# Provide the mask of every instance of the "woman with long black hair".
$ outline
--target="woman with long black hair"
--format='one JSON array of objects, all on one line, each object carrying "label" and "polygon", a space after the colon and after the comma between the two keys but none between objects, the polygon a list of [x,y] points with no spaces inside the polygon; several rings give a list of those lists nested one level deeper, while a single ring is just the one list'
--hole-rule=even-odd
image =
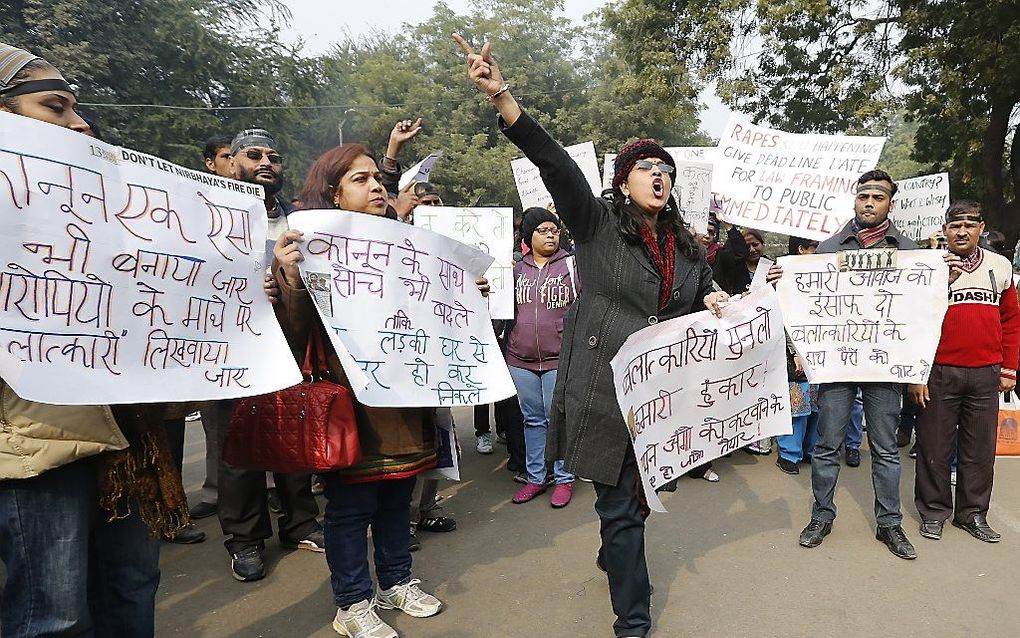
[{"label": "woman with long black hair", "polygon": [[640,477],[629,434],[618,405],[610,362],[629,335],[645,327],[710,307],[717,315],[728,294],[712,290],[712,271],[701,248],[686,227],[671,191],[675,162],[660,145],[647,139],[626,146],[617,154],[611,198],[594,197],[580,169],[557,142],[517,104],[486,43],[478,55],[462,37],[454,35],[467,57],[469,77],[499,110],[501,131],[540,169],[541,177],[576,245],[577,273],[585,288],[566,316],[546,454],[547,460],[565,459],[565,471],[593,480],[597,495],[595,507],[600,518],[602,544],[597,561],[607,571],[613,608],[617,618],[613,628],[617,637],[644,637],[650,632],[650,586],[644,551],[644,527],[648,509],[642,498]]}]

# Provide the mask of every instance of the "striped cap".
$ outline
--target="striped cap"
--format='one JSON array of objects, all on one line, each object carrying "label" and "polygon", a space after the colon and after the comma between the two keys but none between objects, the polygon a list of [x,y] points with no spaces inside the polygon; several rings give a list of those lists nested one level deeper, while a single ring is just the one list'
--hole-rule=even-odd
[{"label": "striped cap", "polygon": [[15,75],[28,64],[39,57],[24,50],[0,42],[0,88],[8,88]]}]

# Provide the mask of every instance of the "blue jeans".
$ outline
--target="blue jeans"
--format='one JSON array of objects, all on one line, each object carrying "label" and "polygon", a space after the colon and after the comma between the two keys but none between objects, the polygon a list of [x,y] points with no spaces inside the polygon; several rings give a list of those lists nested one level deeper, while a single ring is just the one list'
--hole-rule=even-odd
[{"label": "blue jeans", "polygon": [[[538,372],[510,366],[509,369],[516,388],[525,426],[526,467],[529,483],[544,484],[546,477],[546,466],[545,451],[551,406],[557,374],[556,370]],[[556,460],[553,465],[553,476],[556,484],[568,484],[574,481],[575,477],[563,469],[564,460]]]},{"label": "blue jeans", "polygon": [[335,473],[324,474],[326,503],[324,520],[325,550],[335,602],[338,607],[345,608],[373,597],[373,586],[369,570],[367,532],[371,525],[374,550],[374,560],[380,589],[387,589],[411,581],[412,558],[408,548],[410,537],[410,508],[416,477],[351,484],[346,482]]},{"label": "blue jeans", "polygon": [[831,523],[836,515],[834,494],[841,465],[839,455],[846,438],[852,408],[859,387],[863,394],[863,405],[869,426],[868,438],[871,454],[872,477],[875,494],[875,516],[879,526],[900,525],[902,521],[899,486],[900,474],[900,460],[896,439],[901,403],[902,385],[889,383],[833,383],[820,385],[819,404],[818,437],[812,459],[812,484],[814,499],[811,518]]},{"label": "blue jeans", "polygon": [[777,437],[780,458],[795,463],[799,462],[805,458],[805,454],[809,454],[814,448],[817,436],[817,430],[818,412],[811,412],[810,414],[792,418],[792,434]]},{"label": "blue jeans", "polygon": [[859,450],[863,440],[863,429],[864,409],[862,392],[858,390],[850,415],[850,420],[845,440],[846,448],[849,449]]},{"label": "blue jeans", "polygon": [[94,459],[83,459],[27,479],[0,481],[0,557],[9,572],[0,607],[0,624],[5,638],[25,638],[37,636],[82,636],[98,638],[142,638],[154,636],[155,597],[159,582],[159,540],[151,535],[136,512],[127,518],[108,523],[107,514],[98,507],[97,467]]}]

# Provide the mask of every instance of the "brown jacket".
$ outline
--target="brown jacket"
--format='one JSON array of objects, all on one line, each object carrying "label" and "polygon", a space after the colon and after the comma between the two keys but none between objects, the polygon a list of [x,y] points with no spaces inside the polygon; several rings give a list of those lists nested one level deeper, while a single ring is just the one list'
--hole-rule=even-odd
[{"label": "brown jacket", "polygon": [[[364,406],[355,400],[354,404],[362,452],[366,457],[377,456],[392,457],[411,454],[419,454],[435,447],[435,436],[430,433],[426,434],[426,428],[433,428],[431,408],[375,408]],[[278,263],[274,261],[273,270],[281,290],[280,301],[274,306],[277,318],[299,367],[304,361],[310,330],[319,330],[327,351],[327,362],[331,379],[350,388],[350,384],[303,282],[289,283]]]}]

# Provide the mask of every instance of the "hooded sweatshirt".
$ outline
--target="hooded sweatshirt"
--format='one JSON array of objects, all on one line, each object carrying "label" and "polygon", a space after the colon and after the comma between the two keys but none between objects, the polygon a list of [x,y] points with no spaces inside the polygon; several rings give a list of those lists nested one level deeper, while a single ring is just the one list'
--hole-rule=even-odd
[{"label": "hooded sweatshirt", "polygon": [[514,266],[515,294],[515,320],[510,332],[506,357],[508,365],[539,372],[557,369],[565,315],[580,291],[580,283],[576,275],[572,256],[560,248],[541,269],[536,264],[532,253],[527,254]]}]

